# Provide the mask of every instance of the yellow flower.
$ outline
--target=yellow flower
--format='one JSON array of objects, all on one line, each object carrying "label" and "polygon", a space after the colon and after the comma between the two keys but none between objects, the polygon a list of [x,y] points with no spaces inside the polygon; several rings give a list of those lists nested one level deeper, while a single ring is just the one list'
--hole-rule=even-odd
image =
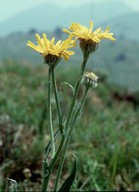
[{"label": "yellow flower", "polygon": [[44,57],[44,61],[48,64],[51,65],[55,65],[62,57],[66,60],[67,60],[71,57],[69,56],[74,54],[74,52],[72,51],[67,50],[75,46],[75,41],[70,38],[69,38],[64,41],[59,40],[56,44],[54,44],[55,40],[55,38],[52,38],[51,41],[47,39],[47,37],[45,33],[42,34],[42,35],[42,39],[38,34],[35,35],[37,40],[37,45],[34,44],[30,41],[27,42],[27,45],[33,49],[38,52]]},{"label": "yellow flower", "polygon": [[99,28],[94,31],[93,30],[93,21],[90,21],[90,27],[88,28],[84,26],[79,23],[72,23],[70,27],[69,26],[69,30],[67,29],[62,30],[70,35],[68,36],[71,37],[75,37],[75,39],[79,39],[80,43],[80,46],[82,50],[89,49],[88,51],[91,52],[95,51],[98,46],[98,45],[102,39],[116,40],[115,39],[113,36],[113,33],[109,33],[110,28],[108,26],[105,31],[102,31],[101,28]]}]

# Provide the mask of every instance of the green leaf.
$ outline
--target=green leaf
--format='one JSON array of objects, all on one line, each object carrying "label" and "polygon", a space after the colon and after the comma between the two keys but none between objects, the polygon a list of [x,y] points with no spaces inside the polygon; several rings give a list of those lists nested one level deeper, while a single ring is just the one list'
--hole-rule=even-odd
[{"label": "green leaf", "polygon": [[68,177],[64,182],[59,190],[59,192],[66,192],[64,191],[69,192],[75,178],[76,172],[76,160],[77,162],[76,157],[73,153],[74,158],[75,158],[71,173]]},{"label": "green leaf", "polygon": [[[51,142],[49,140],[48,144],[45,149],[45,158],[47,158],[50,152],[51,148]],[[60,129],[58,129],[54,135],[54,136],[55,141],[57,136],[58,136]]]},{"label": "green leaf", "polygon": [[73,95],[75,91],[75,90],[73,86],[69,83],[68,82],[65,82],[61,83],[60,91],[62,94],[61,88],[63,84],[68,85],[72,90]]},{"label": "green leaf", "polygon": [[15,180],[8,178],[6,178],[10,181],[9,192],[17,192],[17,182]]}]

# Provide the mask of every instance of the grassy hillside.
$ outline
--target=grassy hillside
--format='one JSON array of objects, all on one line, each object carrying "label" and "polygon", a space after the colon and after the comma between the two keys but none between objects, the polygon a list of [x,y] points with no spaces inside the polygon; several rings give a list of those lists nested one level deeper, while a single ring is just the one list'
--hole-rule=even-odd
[{"label": "grassy hillside", "polygon": [[[66,173],[71,168],[72,152],[77,156],[77,171],[76,180],[72,187],[72,191],[88,191],[95,190],[100,191],[104,190],[109,191],[122,191],[139,190],[139,170],[139,142],[138,137],[139,113],[138,104],[135,109],[132,104],[125,101],[114,99],[113,94],[115,92],[123,93],[122,89],[107,82],[103,75],[105,75],[100,73],[100,79],[97,88],[89,91],[82,117],[79,122],[72,136],[70,147],[67,156],[71,161],[67,161],[64,167],[63,178],[67,177]],[[0,64],[0,134],[0,173],[0,184],[2,191],[8,189],[9,183],[7,179],[8,178],[18,181],[18,191],[40,190],[42,174],[42,160],[45,147],[49,139],[47,116],[47,112],[44,116],[43,137],[40,138],[39,133],[40,133],[39,126],[40,120],[42,116],[42,111],[46,102],[47,83],[46,85],[47,73],[47,69],[46,65],[35,66],[30,64],[17,63],[10,61]],[[64,109],[72,95],[72,92],[66,84],[61,87],[60,83],[66,81],[72,84],[75,82],[78,71],[78,67],[66,67],[58,66],[56,74],[58,81],[58,89],[63,93],[59,93],[61,100],[61,104]],[[56,114],[54,111],[53,118],[56,119]],[[54,175],[51,179],[51,184],[53,183]],[[53,104],[53,110],[56,110]],[[28,170],[28,176],[25,174]]]}]

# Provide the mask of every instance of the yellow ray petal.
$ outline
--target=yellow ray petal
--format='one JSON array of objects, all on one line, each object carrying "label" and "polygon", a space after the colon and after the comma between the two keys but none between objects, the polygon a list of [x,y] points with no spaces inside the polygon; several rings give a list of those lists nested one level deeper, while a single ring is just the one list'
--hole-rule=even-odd
[{"label": "yellow ray petal", "polygon": [[90,25],[89,32],[91,33],[93,30],[93,21],[90,21]]},{"label": "yellow ray petal", "polygon": [[34,35],[36,36],[37,41],[39,45],[43,48],[44,46],[39,35],[39,34]]}]

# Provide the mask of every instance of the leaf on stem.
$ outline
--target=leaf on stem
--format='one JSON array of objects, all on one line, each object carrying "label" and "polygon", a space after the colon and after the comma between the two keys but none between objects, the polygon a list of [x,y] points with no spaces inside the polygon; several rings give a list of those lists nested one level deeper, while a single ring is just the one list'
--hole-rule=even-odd
[{"label": "leaf on stem", "polygon": [[74,162],[71,173],[70,174],[66,180],[64,182],[59,190],[59,192],[66,192],[64,191],[69,192],[75,178],[76,172],[76,163],[77,165],[76,161],[77,163],[76,157],[73,153],[74,158]]},{"label": "leaf on stem", "polygon": [[8,178],[6,179],[10,181],[9,192],[17,192],[17,182],[15,180]]},{"label": "leaf on stem", "polygon": [[[47,158],[50,152],[51,148],[51,142],[49,140],[49,142],[45,149],[45,158]],[[54,135],[54,139],[56,140],[56,136],[57,137],[60,130],[59,128]]]},{"label": "leaf on stem", "polygon": [[61,82],[60,91],[62,94],[61,88],[63,84],[65,84],[69,86],[72,90],[73,95],[75,90],[72,85],[67,82],[63,82],[62,84]]}]

